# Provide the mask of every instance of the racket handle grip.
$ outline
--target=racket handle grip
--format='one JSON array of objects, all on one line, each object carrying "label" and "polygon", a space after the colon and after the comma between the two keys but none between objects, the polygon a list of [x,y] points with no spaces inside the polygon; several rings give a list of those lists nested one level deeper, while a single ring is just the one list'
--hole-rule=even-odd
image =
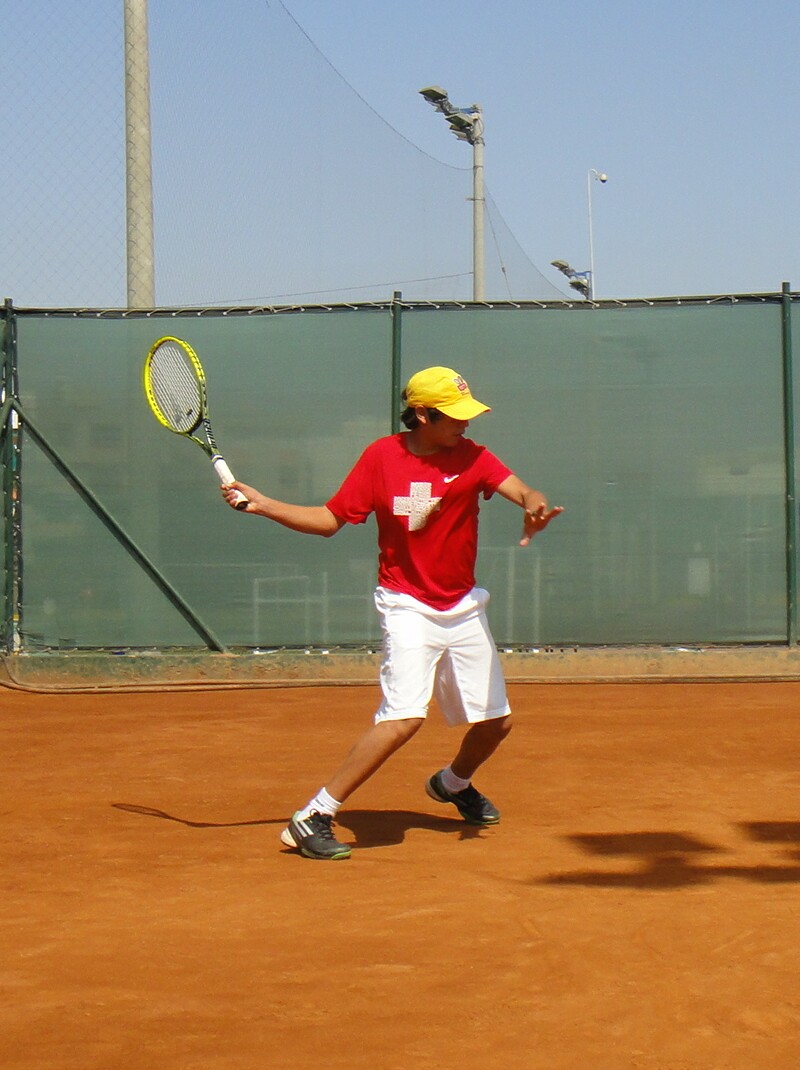
[{"label": "racket handle grip", "polygon": [[[218,454],[212,457],[212,463],[218,475],[221,485],[227,485],[235,482],[234,477],[224,458]],[[244,495],[237,491],[237,497],[235,501],[235,508],[241,510],[247,507],[248,500]]]}]

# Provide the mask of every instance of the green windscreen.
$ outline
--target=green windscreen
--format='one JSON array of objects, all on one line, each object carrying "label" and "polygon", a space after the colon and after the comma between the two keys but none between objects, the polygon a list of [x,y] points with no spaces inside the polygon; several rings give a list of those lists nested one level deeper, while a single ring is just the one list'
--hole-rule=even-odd
[{"label": "green windscreen", "polygon": [[[18,314],[19,399],[25,416],[195,615],[224,645],[262,648],[373,645],[380,641],[372,601],[376,569],[375,523],[345,528],[331,540],[301,535],[225,506],[213,469],[200,449],[157,424],[143,396],[142,371],[146,351],[163,334],[182,336],[195,348],[206,370],[212,423],[222,452],[238,478],[279,499],[318,505],[330,498],[366,443],[390,430],[401,403],[392,393],[394,358],[402,380],[428,364],[457,368],[492,411],[473,422],[468,433],[566,511],[548,531],[520,549],[520,511],[497,496],[482,505],[478,582],[491,591],[490,620],[499,645],[528,647],[573,644],[686,644],[785,641],[787,609],[784,418],[780,305],[773,301],[643,307],[407,307],[402,311],[401,349],[393,351],[389,305],[244,314],[82,315]],[[105,526],[26,431],[23,435],[20,636],[24,648],[202,646],[198,632]]]},{"label": "green windscreen", "polygon": [[786,635],[780,317],[777,306],[749,305],[487,312],[472,310],[404,318],[404,360],[406,372],[437,356],[461,369],[493,412],[473,423],[472,435],[502,456],[521,477],[567,511],[525,551],[514,547],[520,522],[506,502],[490,502],[483,511],[481,574],[494,594],[494,625],[497,638],[533,644],[702,643],[777,639]]}]

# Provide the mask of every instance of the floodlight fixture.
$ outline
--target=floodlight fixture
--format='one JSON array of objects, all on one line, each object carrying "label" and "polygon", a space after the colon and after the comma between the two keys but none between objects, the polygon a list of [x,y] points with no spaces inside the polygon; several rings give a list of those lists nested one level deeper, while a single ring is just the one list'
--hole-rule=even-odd
[{"label": "floodlight fixture", "polygon": [[429,103],[435,106],[439,106],[448,100],[448,95],[446,90],[438,86],[429,86],[418,91]]},{"label": "floodlight fixture", "polygon": [[551,265],[555,267],[570,280],[570,287],[581,293],[588,300],[592,300],[592,276],[591,271],[576,271],[567,261],[559,259],[551,261]]},{"label": "floodlight fixture", "polygon": [[454,111],[447,115],[447,120],[456,137],[462,140],[466,140],[473,144],[476,136],[476,132],[477,116],[466,112],[458,110]]},{"label": "floodlight fixture", "polygon": [[482,140],[483,126],[480,106],[474,104],[468,107],[457,107],[450,101],[446,90],[439,86],[430,86],[418,91],[434,108],[445,116],[454,135],[461,140],[465,140],[474,145],[478,140]]}]

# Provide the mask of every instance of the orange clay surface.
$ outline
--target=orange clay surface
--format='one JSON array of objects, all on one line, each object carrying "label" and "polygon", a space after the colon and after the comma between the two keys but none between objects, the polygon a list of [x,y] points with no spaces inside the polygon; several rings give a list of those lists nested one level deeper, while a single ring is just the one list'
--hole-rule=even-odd
[{"label": "orange clay surface", "polygon": [[475,781],[503,811],[499,827],[476,831],[424,794],[424,779],[450,758],[460,735],[444,726],[435,708],[424,729],[352,798],[339,817],[338,836],[355,847],[350,861],[315,863],[281,847],[278,836],[292,810],[317,789],[370,718],[378,693],[370,687],[326,687],[168,693],[47,695],[0,689],[0,1067],[4,1070],[680,1070],[796,1070],[800,1064],[800,683],[658,684],[518,684],[510,688],[516,729]]}]

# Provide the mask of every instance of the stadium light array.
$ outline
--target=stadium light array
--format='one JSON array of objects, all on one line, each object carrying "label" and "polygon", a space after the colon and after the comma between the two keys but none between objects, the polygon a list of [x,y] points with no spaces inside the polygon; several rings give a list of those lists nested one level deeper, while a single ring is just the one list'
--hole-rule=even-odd
[{"label": "stadium light array", "polygon": [[592,274],[591,270],[579,272],[572,268],[570,264],[564,260],[554,260],[550,264],[555,267],[570,280],[570,286],[577,291],[588,300],[592,300]]}]

